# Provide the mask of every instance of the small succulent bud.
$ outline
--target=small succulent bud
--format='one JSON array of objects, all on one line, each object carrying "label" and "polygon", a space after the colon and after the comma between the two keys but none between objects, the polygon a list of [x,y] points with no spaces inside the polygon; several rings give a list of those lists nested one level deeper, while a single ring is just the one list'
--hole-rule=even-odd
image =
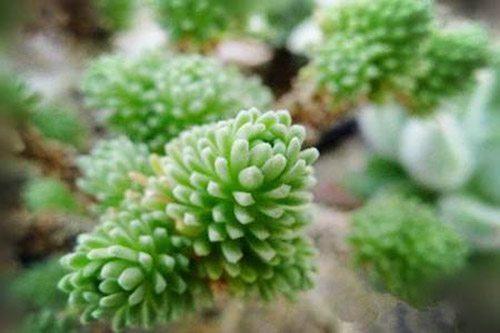
[{"label": "small succulent bud", "polygon": [[240,109],[251,106],[266,107],[272,102],[271,92],[256,79],[244,77],[236,68],[223,66],[217,60],[197,55],[182,55],[174,56],[170,59],[164,59],[156,53],[148,53],[137,59],[128,59],[118,56],[106,57],[97,61],[90,69],[84,82],[83,89],[90,107],[105,111],[105,122],[114,130],[127,136],[133,141],[146,143],[153,152],[161,151],[165,143],[189,127],[234,116]]},{"label": "small succulent bud", "polygon": [[461,127],[457,120],[450,114],[441,113],[432,118],[426,119],[414,119],[409,121],[402,133],[401,150],[401,162],[412,177],[420,184],[430,189],[442,192],[455,190],[467,182],[473,171],[473,162],[472,153]]},{"label": "small succulent bud", "polygon": [[382,196],[372,201],[355,213],[353,217],[353,228],[350,237],[350,242],[353,247],[355,263],[369,274],[377,285],[381,285],[387,290],[416,306],[425,305],[429,300],[432,285],[440,279],[445,278],[461,269],[465,262],[466,248],[463,241],[454,230],[440,221],[431,208],[414,199],[397,196]]},{"label": "small succulent bud", "polygon": [[136,144],[123,137],[117,139],[101,141],[94,147],[90,154],[80,157],[77,162],[82,172],[82,177],[78,179],[78,186],[86,193],[93,196],[97,199],[97,209],[102,212],[109,207],[118,207],[126,196],[127,191],[137,191],[141,189],[145,183],[140,180],[152,174],[152,170],[149,164],[149,153],[147,147],[141,144]]}]

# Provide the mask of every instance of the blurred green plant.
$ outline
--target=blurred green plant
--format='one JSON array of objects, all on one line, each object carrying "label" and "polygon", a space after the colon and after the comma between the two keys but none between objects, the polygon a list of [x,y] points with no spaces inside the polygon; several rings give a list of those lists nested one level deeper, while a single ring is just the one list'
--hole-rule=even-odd
[{"label": "blurred green plant", "polygon": [[353,227],[349,240],[353,248],[354,261],[357,266],[366,271],[376,284],[415,306],[423,306],[432,301],[432,292],[436,282],[447,278],[456,273],[465,265],[467,252],[466,244],[453,229],[442,223],[432,209],[415,199],[399,196],[382,196],[372,201],[353,214]]},{"label": "blurred green plant", "polygon": [[469,25],[460,29],[452,28],[434,31],[431,35],[428,48],[425,55],[426,69],[418,78],[414,87],[410,93],[410,106],[415,113],[426,113],[437,106],[446,98],[458,94],[462,94],[474,87],[475,79],[474,73],[479,69],[487,66],[490,61],[489,39],[486,31],[479,26]]},{"label": "blurred green plant", "polygon": [[226,67],[214,59],[196,55],[176,55],[166,59],[156,53],[149,53],[135,60],[117,56],[107,56],[94,63],[89,70],[83,86],[89,107],[106,111],[105,120],[111,129],[126,135],[133,141],[147,143],[152,152],[159,152],[167,142],[189,127],[233,116],[241,109],[252,106],[266,108],[272,103],[272,96],[269,90],[261,84],[258,79],[244,77],[235,67]]},{"label": "blurred green plant", "polygon": [[80,212],[80,207],[78,201],[71,191],[67,188],[65,184],[59,180],[54,178],[32,178],[26,185],[23,191],[23,197],[25,205],[32,213],[76,213]]},{"label": "blurred green plant", "polygon": [[243,29],[255,3],[250,0],[231,1],[221,0],[153,0],[153,5],[159,22],[167,31],[174,42],[192,44],[191,46],[202,45],[212,42],[220,38],[224,33],[237,31]]},{"label": "blurred green plant", "polygon": [[314,249],[302,231],[309,220],[308,208],[312,197],[310,189],[314,182],[312,165],[319,155],[315,148],[300,150],[306,133],[303,127],[291,124],[291,116],[285,111],[264,113],[253,109],[240,112],[236,118],[188,129],[166,145],[164,157],[153,156],[150,162],[155,174],[148,178],[144,188],[129,191],[121,206],[107,212],[99,225],[92,233],[80,236],[76,250],[63,258],[62,262],[71,272],[59,282],[60,288],[69,294],[70,306],[80,312],[83,321],[110,320],[117,331],[125,327],[150,327],[180,316],[193,309],[198,300],[210,300],[212,288],[234,295],[258,294],[266,300],[280,293],[292,298],[300,291],[312,287]]},{"label": "blurred green plant", "polygon": [[82,331],[79,326],[80,326],[76,318],[70,316],[63,313],[58,313],[48,310],[44,310],[30,315],[23,321],[19,330],[20,333],[81,333]]},{"label": "blurred green plant", "polygon": [[132,19],[138,7],[138,0],[91,0],[96,9],[100,21],[104,28],[111,31],[117,31],[126,29],[131,25]]},{"label": "blurred green plant", "polygon": [[37,110],[33,111],[30,118],[32,123],[40,132],[45,138],[52,139],[62,143],[71,145],[78,148],[82,148],[88,140],[89,130],[88,128],[76,111],[68,108],[63,108],[53,105],[45,105],[37,108]]},{"label": "blurred green plant", "polygon": [[123,137],[110,140],[103,140],[97,143],[90,153],[79,158],[77,163],[83,175],[77,181],[78,186],[86,193],[93,196],[97,199],[96,210],[103,213],[108,207],[119,207],[126,196],[127,191],[132,190],[139,190],[142,186],[139,178],[146,178],[152,174],[152,170],[149,164],[149,152],[146,146],[142,144],[136,144]]}]

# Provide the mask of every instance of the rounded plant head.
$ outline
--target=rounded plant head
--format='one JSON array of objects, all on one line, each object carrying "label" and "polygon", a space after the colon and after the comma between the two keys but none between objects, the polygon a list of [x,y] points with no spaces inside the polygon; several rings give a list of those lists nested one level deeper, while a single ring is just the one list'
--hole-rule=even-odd
[{"label": "rounded plant head", "polygon": [[[365,96],[378,98],[387,91],[403,89],[408,89],[412,84],[415,76],[422,68],[421,58],[431,29],[432,15],[430,1],[422,0],[355,0],[342,2],[326,9],[320,13],[320,24],[327,40],[331,40],[331,45],[325,48],[316,56],[320,62],[328,63],[328,57],[335,61],[336,65],[322,66],[322,70],[328,69],[330,78],[325,86],[331,85],[337,88],[330,91],[334,96],[339,95],[341,99],[352,94],[352,86],[357,87],[352,97],[359,98]],[[359,84],[344,85],[345,71],[350,71],[348,82],[352,82],[354,77]]]},{"label": "rounded plant head", "polygon": [[230,30],[234,30],[243,27],[253,7],[253,1],[249,0],[236,1],[216,0],[153,0],[154,8],[159,22],[167,31],[175,42],[186,42],[194,44],[202,44],[211,42],[218,39],[224,34]]},{"label": "rounded plant head", "polygon": [[292,297],[296,292],[311,287],[313,268],[312,259],[314,250],[308,241],[301,235],[303,228],[310,220],[308,207],[312,197],[310,189],[314,182],[312,165],[319,155],[315,148],[300,149],[306,133],[303,127],[291,124],[291,118],[287,111],[271,111],[263,113],[253,109],[248,111],[242,111],[233,119],[190,129],[166,145],[166,156],[155,160],[154,165],[157,175],[148,190],[152,197],[166,198],[165,211],[175,222],[177,231],[192,241],[194,252],[198,258],[198,272],[202,277],[217,281],[224,281],[232,292],[239,294],[257,291],[267,299],[278,292]]},{"label": "rounded plant head", "polygon": [[142,144],[136,144],[121,136],[120,138],[100,141],[92,150],[89,155],[82,156],[77,160],[77,164],[82,172],[82,176],[77,181],[78,186],[86,193],[93,196],[97,199],[96,207],[98,211],[103,211],[110,207],[119,207],[122,202],[125,198],[128,191],[139,191],[142,187],[146,177],[152,174],[152,170],[149,164],[149,152],[146,146]]},{"label": "rounded plant head", "polygon": [[366,271],[375,283],[413,305],[420,306],[424,305],[431,300],[431,293],[436,283],[449,277],[460,270],[465,263],[467,250],[464,242],[454,230],[440,221],[431,207],[425,205],[414,199],[398,196],[391,195],[378,197],[353,214],[353,227],[350,237],[350,243],[353,248],[356,265]]},{"label": "rounded plant head", "polygon": [[204,286],[193,276],[188,248],[189,241],[174,234],[172,221],[163,213],[141,204],[139,200],[135,198],[126,201],[120,210],[110,211],[102,217],[101,223],[92,233],[80,235],[74,252],[62,258],[61,262],[70,272],[59,283],[59,288],[69,294],[69,306],[79,312],[83,322],[98,320],[111,321],[114,330],[120,330],[126,327],[136,327],[149,328],[155,325],[164,323],[179,316],[192,309],[197,298],[207,294]]},{"label": "rounded plant head", "polygon": [[476,79],[475,75],[478,69],[486,67],[489,63],[491,56],[489,46],[489,39],[486,30],[479,26],[469,24],[460,28],[451,28],[433,31],[430,38],[428,48],[424,56],[426,64],[426,70],[422,71],[418,77],[415,85],[410,92],[410,103],[412,112],[418,114],[427,113],[434,110],[442,101],[457,94],[462,94],[472,88]]},{"label": "rounded plant head", "polygon": [[159,152],[167,142],[189,127],[234,116],[240,109],[251,106],[266,107],[272,102],[272,94],[257,79],[246,77],[233,67],[226,67],[214,59],[197,55],[177,55],[165,60],[156,53],[145,55],[136,59],[126,59],[120,56],[106,57],[98,61],[90,68],[83,87],[90,107],[105,111],[105,121],[112,130],[124,134],[134,141],[146,143],[152,151]]}]

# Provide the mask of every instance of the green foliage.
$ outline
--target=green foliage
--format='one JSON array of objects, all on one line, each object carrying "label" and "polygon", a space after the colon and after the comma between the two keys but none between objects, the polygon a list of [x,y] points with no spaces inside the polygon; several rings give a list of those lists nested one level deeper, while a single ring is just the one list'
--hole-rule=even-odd
[{"label": "green foliage", "polygon": [[84,192],[93,196],[97,199],[97,211],[104,211],[110,207],[119,207],[129,190],[136,191],[142,187],[140,180],[134,179],[134,177],[146,177],[153,174],[149,164],[149,153],[147,147],[142,144],[136,144],[125,138],[121,137],[116,139],[100,141],[89,154],[81,157],[76,161],[82,173],[82,177],[77,180],[78,185]]},{"label": "green foliage", "polygon": [[126,59],[120,56],[106,57],[94,63],[89,71],[83,86],[89,106],[106,111],[106,123],[114,130],[124,134],[134,141],[147,143],[152,151],[160,152],[164,144],[184,130],[192,126],[233,116],[241,109],[249,106],[266,107],[272,102],[271,93],[257,79],[244,77],[236,68],[224,66],[214,59],[195,55],[179,55],[167,60],[162,58],[157,54],[148,54],[134,60]]},{"label": "green foliage", "polygon": [[75,197],[69,189],[59,180],[51,178],[35,178],[28,182],[23,191],[23,196],[26,207],[33,213],[75,213],[79,211],[79,206]]},{"label": "green foliage", "polygon": [[477,192],[481,195],[488,201],[496,205],[500,205],[500,141],[498,138],[496,141],[492,141],[484,145],[482,152],[473,181],[473,186]]},{"label": "green foliage", "polygon": [[10,287],[10,291],[14,297],[31,307],[36,307],[40,309],[51,309],[59,307],[65,303],[65,299],[64,294],[56,290],[57,283],[65,274],[64,270],[59,263],[59,258],[53,258],[37,264],[24,271],[14,279]]},{"label": "green foliage", "polygon": [[464,264],[467,251],[462,239],[450,228],[442,223],[436,216],[432,209],[413,199],[394,196],[387,196],[376,199],[355,213],[353,217],[353,229],[350,238],[350,242],[353,248],[355,264],[366,270],[376,283],[380,284],[388,291],[417,306],[425,304],[429,299],[433,284],[439,280],[457,272]]},{"label": "green foliage", "polygon": [[96,7],[99,18],[105,28],[111,31],[123,30],[129,27],[131,23],[133,16],[136,12],[137,6],[137,0],[92,0],[94,6]]},{"label": "green foliage", "polygon": [[306,133],[303,127],[291,124],[291,116],[285,111],[262,113],[253,108],[249,111],[241,111],[235,119],[195,128],[185,132],[166,145],[166,156],[154,162],[158,175],[152,187],[158,198],[167,197],[166,212],[176,223],[177,231],[192,240],[194,252],[198,258],[198,271],[203,278],[225,281],[229,286],[229,290],[236,294],[245,294],[256,291],[267,300],[279,292],[291,297],[297,292],[311,287],[314,268],[312,262],[313,248],[301,235],[303,228],[310,220],[307,208],[312,198],[310,188],[315,182],[312,165],[319,155],[315,147],[300,151]]},{"label": "green foliage", "polygon": [[407,89],[412,83],[421,66],[421,57],[425,49],[425,42],[430,32],[432,15],[429,1],[413,0],[357,0],[342,2],[327,9],[321,14],[321,27],[328,41],[320,49],[313,63],[319,76],[319,85],[327,89],[336,99],[337,103],[357,101],[364,97],[378,98],[389,89]]},{"label": "green foliage", "polygon": [[30,118],[33,124],[40,132],[44,137],[56,140],[63,143],[72,145],[76,147],[82,147],[86,141],[88,134],[88,129],[83,122],[76,111],[70,109],[60,108],[53,105],[39,106],[32,114]]},{"label": "green foliage", "polygon": [[218,38],[232,27],[233,29],[246,23],[247,16],[250,12],[253,2],[250,0],[230,1],[224,0],[153,0],[155,12],[157,12],[159,23],[169,32],[172,39],[178,42],[188,42],[196,44],[206,43]]},{"label": "green foliage", "polygon": [[432,31],[425,57],[427,68],[418,78],[410,96],[413,101],[411,106],[414,113],[426,113],[446,98],[468,90],[474,85],[475,79],[474,75],[475,71],[488,65],[490,56],[488,35],[486,31],[477,26],[468,26],[464,28]]},{"label": "green foliage", "polygon": [[39,102],[39,97],[35,94],[19,79],[12,75],[12,73],[7,73],[2,71],[0,74],[0,116],[6,117],[9,119],[20,120],[24,120],[28,118],[31,112],[35,109]]},{"label": "green foliage", "polygon": [[81,313],[81,320],[85,323],[95,320],[111,320],[114,331],[128,327],[139,327],[148,328],[177,317],[192,309],[197,298],[207,293],[204,286],[193,274],[193,262],[189,257],[188,241],[173,234],[173,225],[164,212],[151,210],[137,200],[130,199],[126,201],[119,211],[109,211],[102,219],[101,223],[92,233],[81,235],[78,239],[78,244],[74,252],[64,257],[60,262],[71,272],[60,281],[59,288],[69,294],[69,306]]},{"label": "green foliage", "polygon": [[22,326],[20,329],[20,333],[77,333],[82,331],[78,329],[79,326],[77,321],[72,317],[63,313],[56,313],[49,310],[42,310],[42,311],[29,315],[23,322]]}]

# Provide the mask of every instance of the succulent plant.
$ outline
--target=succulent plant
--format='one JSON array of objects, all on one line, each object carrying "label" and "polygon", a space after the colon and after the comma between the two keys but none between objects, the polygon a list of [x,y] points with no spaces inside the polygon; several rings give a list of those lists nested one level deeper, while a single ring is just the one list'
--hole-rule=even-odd
[{"label": "succulent plant", "polygon": [[75,213],[79,211],[79,204],[72,192],[60,180],[53,178],[34,178],[28,182],[23,191],[23,196],[26,207],[33,213]]},{"label": "succulent plant", "polygon": [[386,290],[417,306],[423,305],[430,301],[430,292],[436,282],[447,277],[461,269],[465,262],[467,250],[463,241],[455,231],[441,222],[431,208],[414,199],[397,196],[383,196],[370,202],[353,215],[353,227],[350,237],[350,242],[353,248],[355,263],[366,271],[376,284],[381,285]]},{"label": "succulent plant", "polygon": [[472,87],[475,80],[475,71],[488,65],[490,56],[488,35],[485,30],[477,26],[470,25],[460,29],[435,30],[431,35],[428,48],[425,55],[427,67],[417,79],[415,86],[410,93],[411,107],[414,113],[420,114],[430,111],[446,98],[463,92]]},{"label": "succulent plant", "polygon": [[353,1],[343,1],[320,12],[320,23],[327,41],[318,53],[312,65],[317,67],[316,72],[320,75],[319,84],[327,89],[338,100],[357,101],[366,96],[377,99],[388,90],[408,89],[413,84],[414,78],[422,66],[421,60],[430,31],[432,16],[430,2],[423,0],[357,0]]},{"label": "succulent plant", "polygon": [[194,252],[198,258],[198,271],[202,277],[218,281],[224,281],[235,294],[245,294],[256,290],[266,299],[277,293],[293,296],[297,291],[311,287],[313,268],[311,257],[315,253],[308,241],[301,236],[301,231],[310,219],[307,208],[312,196],[309,190],[314,181],[312,165],[319,153],[313,148],[300,151],[306,133],[303,127],[291,124],[291,116],[285,111],[263,113],[255,109],[247,111],[241,111],[236,118],[188,130],[166,145],[166,156],[155,160],[154,164],[157,176],[149,189],[153,197],[166,198],[166,213],[175,221],[177,231],[191,240]]},{"label": "succulent plant", "polygon": [[126,59],[120,56],[106,57],[96,62],[89,71],[83,86],[89,106],[106,111],[106,123],[114,130],[124,134],[134,141],[147,143],[152,151],[160,152],[164,144],[191,126],[230,117],[236,114],[240,109],[251,106],[266,107],[271,103],[272,97],[268,89],[261,85],[257,79],[244,77],[236,68],[223,66],[217,60],[196,55],[179,55],[167,60],[162,59],[158,54],[149,53],[138,59]]},{"label": "succulent plant", "polygon": [[500,244],[499,240],[500,230],[500,208],[483,202],[473,197],[466,195],[450,195],[440,199],[438,205],[441,218],[448,223],[469,240],[472,245],[479,249],[486,250],[491,249],[496,250]]},{"label": "succulent plant", "polygon": [[55,140],[65,144],[69,144],[79,148],[83,146],[88,136],[88,128],[79,116],[77,112],[71,109],[61,108],[54,105],[42,105],[32,112],[30,119],[32,123],[40,132],[44,137]]},{"label": "succulent plant", "polygon": [[396,103],[389,103],[382,106],[371,104],[366,106],[361,109],[358,115],[358,120],[361,130],[363,138],[367,141],[368,145],[379,155],[394,161],[398,161],[399,155],[401,137],[401,133],[407,121],[406,113],[402,106]]},{"label": "succulent plant", "polygon": [[122,30],[126,28],[131,24],[132,18],[136,10],[138,4],[136,0],[92,0],[93,5],[96,8],[99,20],[104,28],[111,31],[115,31]]},{"label": "succulent plant", "polygon": [[405,127],[402,134],[401,149],[401,162],[412,177],[423,186],[433,190],[442,192],[455,190],[463,185],[468,181],[474,170],[473,157],[473,152],[464,136],[460,123],[451,114],[441,113],[430,119],[412,119]]},{"label": "succulent plant", "polygon": [[103,211],[110,207],[119,207],[129,190],[136,191],[142,188],[141,180],[136,178],[144,178],[152,174],[152,170],[149,164],[149,152],[146,146],[142,144],[136,144],[123,137],[115,139],[100,141],[93,149],[89,155],[84,155],[77,160],[77,164],[82,172],[82,176],[78,180],[78,186],[85,192],[93,196],[97,199],[97,211]]},{"label": "succulent plant", "polygon": [[224,33],[228,31],[230,27],[234,28],[245,24],[248,14],[250,14],[253,2],[248,0],[236,1],[214,0],[154,0],[153,4],[158,17],[159,23],[169,32],[172,39],[178,42],[188,42],[196,44],[208,43],[218,38]]},{"label": "succulent plant", "polygon": [[193,308],[196,299],[203,294],[204,285],[192,273],[193,262],[190,258],[187,246],[189,242],[181,237],[174,234],[172,221],[162,212],[141,204],[140,200],[132,197],[125,201],[120,210],[111,210],[102,217],[101,223],[91,234],[84,234],[79,237],[77,246],[74,252],[62,258],[61,263],[71,272],[59,281],[59,288],[69,294],[70,307],[80,312],[82,322],[86,323],[95,320],[110,320],[115,331],[128,327],[139,327],[148,328],[175,318]]}]

